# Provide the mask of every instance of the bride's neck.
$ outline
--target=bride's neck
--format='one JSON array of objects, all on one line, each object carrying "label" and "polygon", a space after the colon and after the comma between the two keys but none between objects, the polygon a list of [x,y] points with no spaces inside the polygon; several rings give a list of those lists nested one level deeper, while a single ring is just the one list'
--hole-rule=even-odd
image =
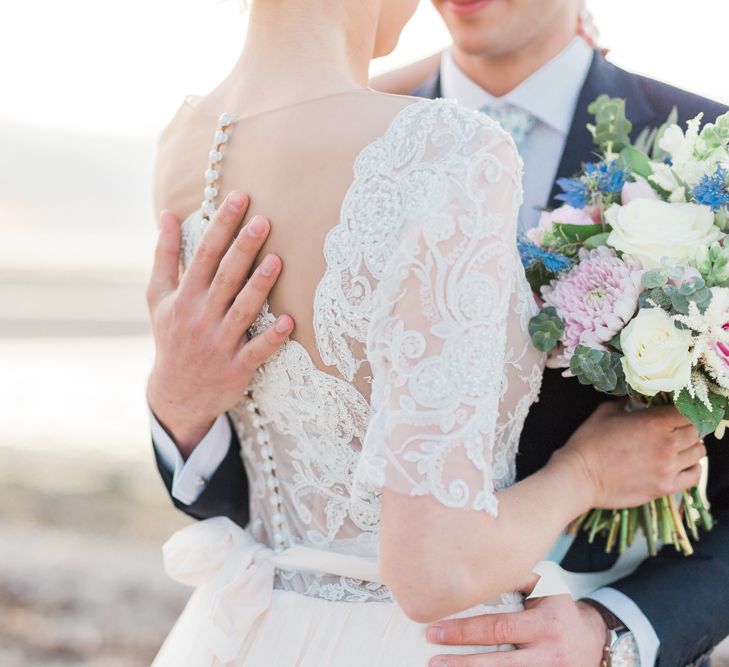
[{"label": "bride's neck", "polygon": [[240,58],[226,81],[227,92],[233,99],[246,100],[249,104],[259,98],[262,106],[278,105],[299,99],[324,95],[367,85],[369,64],[372,57],[376,37],[378,0],[358,0],[352,3],[339,0],[300,0],[282,1],[260,0],[253,2],[245,45]]}]

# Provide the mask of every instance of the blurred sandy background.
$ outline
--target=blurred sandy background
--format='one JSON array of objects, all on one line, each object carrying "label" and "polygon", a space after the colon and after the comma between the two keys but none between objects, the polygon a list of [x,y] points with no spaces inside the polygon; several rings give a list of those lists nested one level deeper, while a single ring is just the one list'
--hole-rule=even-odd
[{"label": "blurred sandy background", "polygon": [[[4,667],[55,666],[140,667],[148,664],[188,594],[163,577],[159,546],[185,519],[170,507],[153,467],[143,398],[145,377],[153,356],[142,293],[155,236],[150,197],[150,179],[156,136],[186,93],[207,91],[236,59],[244,33],[244,20],[235,1],[207,0],[38,0],[0,4],[0,259],[0,665]],[[614,61],[729,103],[729,89],[725,73],[727,5],[713,0],[693,0],[688,11],[684,2],[600,0],[591,3]],[[394,55],[374,66],[377,72],[433,51],[447,44],[447,34],[426,2]]]}]

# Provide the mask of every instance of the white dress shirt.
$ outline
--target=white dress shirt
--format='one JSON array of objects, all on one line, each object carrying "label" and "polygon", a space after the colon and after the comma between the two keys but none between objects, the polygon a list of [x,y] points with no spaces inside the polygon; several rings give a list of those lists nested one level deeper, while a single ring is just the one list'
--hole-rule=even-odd
[{"label": "white dress shirt", "polygon": [[[521,145],[521,152],[524,163],[524,203],[519,215],[519,229],[522,233],[537,225],[541,209],[547,206],[570,129],[580,92],[592,62],[593,50],[580,38],[575,38],[564,50],[509,93],[496,98],[471,80],[456,64],[450,51],[444,54],[441,64],[441,90],[443,97],[456,100],[464,106],[478,110],[509,105],[530,112],[536,123]],[[231,439],[230,424],[223,414],[184,463],[176,446],[152,414],[152,427],[154,444],[164,464],[173,474],[172,496],[186,505],[194,503],[227,454]],[[632,600],[614,588],[604,587],[589,596],[602,604],[618,617],[633,632],[638,644],[642,667],[654,667],[659,647],[659,640],[649,620]]]},{"label": "white dress shirt", "polygon": [[563,51],[511,91],[502,97],[495,97],[471,80],[457,65],[450,50],[444,54],[441,66],[441,91],[444,97],[457,100],[461,104],[472,109],[497,108],[508,105],[527,111],[537,121],[520,148],[524,164],[524,201],[519,217],[519,229],[522,233],[537,225],[541,210],[547,206],[570,129],[580,92],[592,62],[593,52],[583,39],[575,38]]},{"label": "white dress shirt", "polygon": [[173,479],[171,492],[173,497],[186,505],[190,505],[197,501],[207,483],[220,465],[229,451],[232,435],[230,423],[225,414],[219,416],[209,431],[194,449],[186,461],[183,460],[178,447],[150,410],[152,437],[154,446],[164,467],[173,474]]}]

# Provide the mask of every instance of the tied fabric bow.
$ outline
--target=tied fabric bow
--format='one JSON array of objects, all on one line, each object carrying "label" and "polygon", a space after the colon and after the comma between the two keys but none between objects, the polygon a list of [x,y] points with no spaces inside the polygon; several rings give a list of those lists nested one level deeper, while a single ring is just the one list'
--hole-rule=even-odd
[{"label": "tied fabric bow", "polygon": [[240,654],[247,635],[246,631],[270,607],[273,593],[275,569],[305,572],[319,572],[363,581],[380,582],[379,568],[375,560],[297,545],[278,553],[258,542],[246,531],[226,517],[215,517],[186,527],[173,535],[163,546],[164,569],[171,578],[186,585],[198,588],[196,603],[206,610],[201,622],[207,625],[199,629],[201,636],[206,637],[212,653],[223,663],[233,662]]},{"label": "tied fabric bow", "polygon": [[209,612],[203,622],[208,624],[208,628],[201,628],[201,635],[208,638],[213,653],[223,663],[233,661],[239,654],[246,636],[245,629],[270,607],[274,580],[273,551],[255,541],[253,537],[226,517],[216,517],[189,526],[175,533],[163,546],[164,569],[172,579],[191,587],[204,587],[200,594],[206,596],[205,605]]}]

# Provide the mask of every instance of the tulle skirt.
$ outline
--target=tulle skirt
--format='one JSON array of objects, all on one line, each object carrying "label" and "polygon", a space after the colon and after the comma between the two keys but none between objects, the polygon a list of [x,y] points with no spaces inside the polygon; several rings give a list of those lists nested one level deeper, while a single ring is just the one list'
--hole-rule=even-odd
[{"label": "tulle skirt", "polygon": [[[154,667],[389,667],[427,667],[429,659],[438,654],[449,653],[467,654],[498,650],[494,647],[438,647],[426,641],[425,626],[412,622],[395,603],[354,603],[331,601],[309,597],[294,592],[274,590],[269,610],[248,628],[242,629],[245,634],[239,653],[233,660],[223,662],[212,653],[199,618],[206,613],[193,596],[155,661]],[[498,611],[518,611],[522,605],[500,607]],[[511,646],[501,646],[500,650],[509,650]]]},{"label": "tulle skirt", "polygon": [[[376,565],[358,558],[296,547],[275,555],[227,519],[216,518],[187,527],[175,535],[165,546],[165,563],[170,576],[197,588],[153,663],[154,667],[426,667],[430,658],[441,653],[465,654],[508,649],[513,647],[446,647],[430,644],[426,638],[426,626],[411,621],[396,603],[332,601],[273,588],[275,568],[317,571],[375,581]],[[504,613],[524,608],[516,595],[495,606],[482,606],[458,616],[465,616],[496,611]]]}]

